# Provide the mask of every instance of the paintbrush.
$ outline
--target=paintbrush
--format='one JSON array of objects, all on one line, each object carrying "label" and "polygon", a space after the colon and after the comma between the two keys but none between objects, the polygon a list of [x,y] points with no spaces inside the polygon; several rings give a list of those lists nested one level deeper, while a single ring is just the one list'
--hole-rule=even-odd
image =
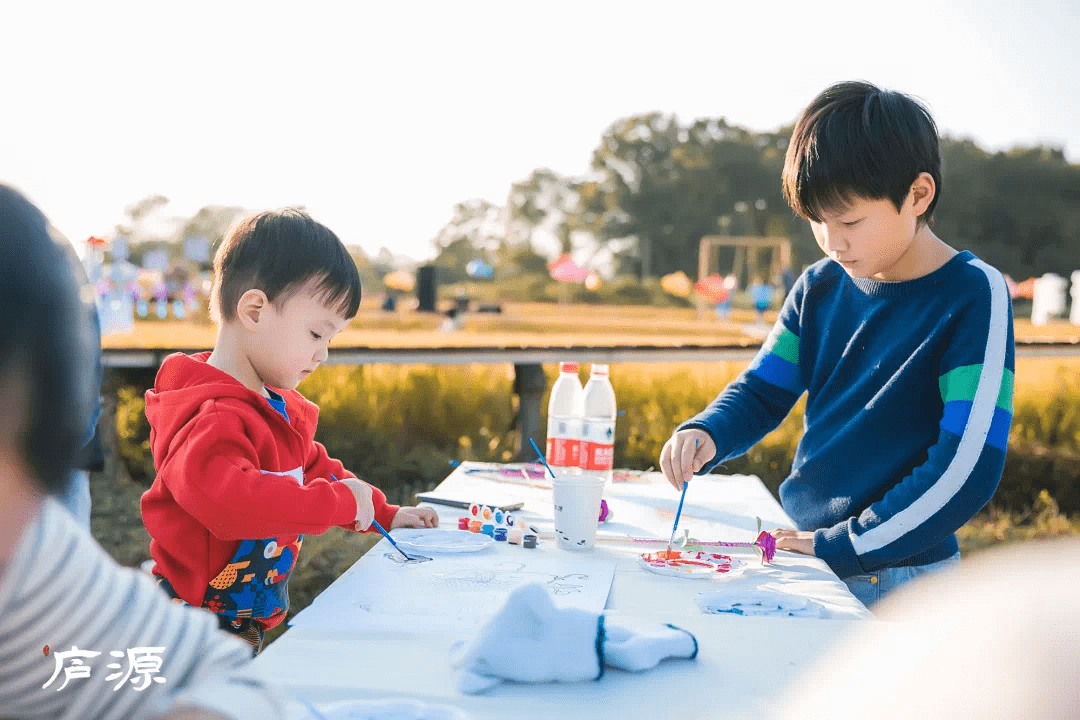
[{"label": "paintbrush", "polygon": [[[689,480],[685,480],[674,523],[673,529],[667,546],[666,559],[670,559],[671,547],[674,540],[680,518],[687,489],[689,484]],[[695,439],[695,459],[699,443],[699,439]]]},{"label": "paintbrush", "polygon": [[541,452],[532,438],[529,438],[529,441],[534,450],[538,453],[539,459],[551,475],[552,478],[555,479],[555,473],[548,464],[546,460]]},{"label": "paintbrush", "polygon": [[326,716],[319,712],[317,708],[304,697],[298,697],[297,699],[306,707],[311,714],[315,716],[316,720],[327,720]]},{"label": "paintbrush", "polygon": [[[373,519],[372,524],[392,545],[398,552],[400,552],[407,562],[411,562],[415,559],[412,558],[401,549],[390,535],[377,521]],[[330,477],[333,482],[339,482],[338,478],[333,474],[330,474]]]},{"label": "paintbrush", "polygon": [[401,553],[406,560],[411,562],[413,559],[401,549],[387,531],[375,520],[373,520],[372,524],[393,546],[396,549]]}]

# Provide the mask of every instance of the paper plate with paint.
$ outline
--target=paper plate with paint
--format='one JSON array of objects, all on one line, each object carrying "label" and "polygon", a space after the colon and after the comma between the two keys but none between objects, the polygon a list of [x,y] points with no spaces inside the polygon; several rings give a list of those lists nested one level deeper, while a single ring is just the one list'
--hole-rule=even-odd
[{"label": "paper plate with paint", "polygon": [[407,552],[454,553],[474,552],[484,549],[496,541],[488,535],[455,529],[396,529],[391,534],[396,543]]},{"label": "paper plate with paint", "polygon": [[638,558],[638,562],[644,569],[658,574],[684,578],[701,579],[725,579],[739,574],[747,567],[745,562],[722,554],[702,552],[686,552],[661,550],[653,553],[642,553]]}]

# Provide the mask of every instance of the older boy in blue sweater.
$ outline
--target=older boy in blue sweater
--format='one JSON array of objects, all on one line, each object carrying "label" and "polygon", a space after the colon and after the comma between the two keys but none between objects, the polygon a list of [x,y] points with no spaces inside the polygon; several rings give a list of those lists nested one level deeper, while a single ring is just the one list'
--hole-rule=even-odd
[{"label": "older boy in blue sweater", "polygon": [[704,411],[681,425],[661,450],[660,467],[678,490],[691,476],[744,453],[781,422],[804,391],[808,393],[803,431],[790,474],[778,488],[782,505],[799,530],[774,530],[778,548],[821,557],[868,607],[894,587],[918,575],[959,561],[955,532],[990,500],[1002,475],[1012,411],[1014,348],[1011,301],[1002,274],[967,251],[957,252],[935,235],[929,226],[942,189],[937,129],[928,111],[913,98],[857,81],[830,86],[805,109],[794,128],[783,171],[783,193],[794,211],[810,222],[815,238],[827,257],[806,269],[787,296],[774,328],[755,359]]}]

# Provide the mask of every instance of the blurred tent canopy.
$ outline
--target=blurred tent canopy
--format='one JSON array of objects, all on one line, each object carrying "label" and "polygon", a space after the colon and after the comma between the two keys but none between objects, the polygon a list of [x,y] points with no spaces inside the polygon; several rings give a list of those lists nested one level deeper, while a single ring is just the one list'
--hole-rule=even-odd
[{"label": "blurred tent canopy", "polygon": [[487,279],[493,277],[494,268],[490,264],[478,259],[474,259],[467,263],[465,270],[467,275],[472,278],[478,278]]},{"label": "blurred tent canopy", "polygon": [[722,278],[717,272],[699,281],[694,285],[694,289],[697,294],[712,304],[718,304],[726,301],[737,283],[736,277],[732,274]]},{"label": "blurred tent canopy", "polygon": [[406,270],[399,269],[387,274],[384,278],[384,284],[389,288],[393,290],[406,293],[411,292],[415,287],[416,281],[414,275]]},{"label": "blurred tent canopy", "polygon": [[549,269],[550,274],[553,279],[560,282],[577,283],[583,282],[590,274],[589,270],[576,264],[568,253],[562,255],[550,264]]},{"label": "blurred tent canopy", "polygon": [[684,272],[680,270],[661,277],[661,287],[667,294],[677,297],[684,298],[688,298],[693,288],[690,278]]}]

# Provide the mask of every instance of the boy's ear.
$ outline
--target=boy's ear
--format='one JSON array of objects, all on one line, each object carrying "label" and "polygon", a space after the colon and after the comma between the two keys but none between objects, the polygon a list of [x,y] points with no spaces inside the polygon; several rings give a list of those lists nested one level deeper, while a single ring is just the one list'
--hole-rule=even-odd
[{"label": "boy's ear", "polygon": [[916,178],[911,187],[911,195],[913,203],[913,210],[916,217],[920,216],[925,213],[936,194],[936,186],[932,176],[929,173],[923,172]]},{"label": "boy's ear", "polygon": [[266,295],[262,290],[253,288],[243,293],[240,298],[237,305],[237,318],[246,329],[254,330],[262,317],[263,313],[267,311],[270,304]]}]

